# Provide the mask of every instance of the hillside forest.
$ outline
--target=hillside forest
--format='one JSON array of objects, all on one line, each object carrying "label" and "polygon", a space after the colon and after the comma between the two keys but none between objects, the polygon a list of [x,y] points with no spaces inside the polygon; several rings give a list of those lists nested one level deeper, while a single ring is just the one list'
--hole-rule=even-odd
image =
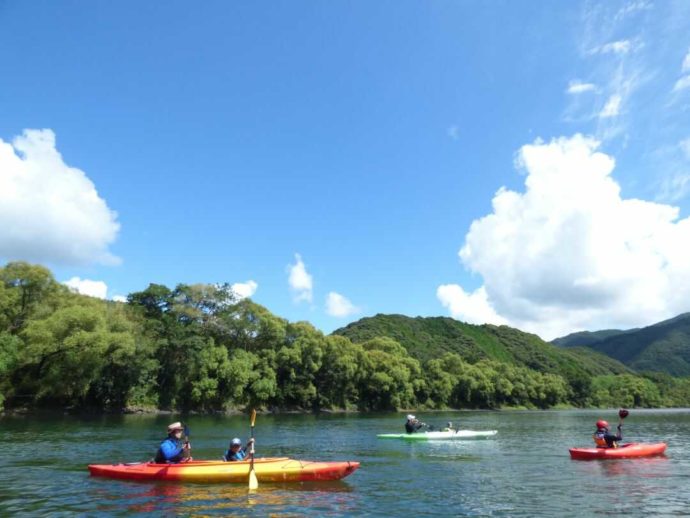
[{"label": "hillside forest", "polygon": [[690,402],[690,379],[658,371],[641,372],[587,347],[558,347],[535,336],[506,326],[470,325],[447,318],[414,318],[397,315],[380,315],[360,320],[327,336],[307,322],[289,322],[248,299],[238,300],[228,284],[180,284],[174,287],[153,284],[128,296],[126,303],[103,300],[74,293],[57,281],[46,267],[22,262],[11,262],[0,268],[0,407],[11,412],[55,408],[74,411],[119,412],[136,409],[217,412],[251,409],[317,411],[327,410],[468,409],[580,407],[640,407],[687,406]]}]

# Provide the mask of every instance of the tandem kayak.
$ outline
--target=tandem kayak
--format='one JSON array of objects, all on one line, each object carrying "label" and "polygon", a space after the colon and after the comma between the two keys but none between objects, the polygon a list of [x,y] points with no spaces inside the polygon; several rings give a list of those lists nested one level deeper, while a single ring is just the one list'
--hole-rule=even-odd
[{"label": "tandem kayak", "polygon": [[[96,464],[87,466],[91,475],[118,479],[151,481],[160,480],[190,482],[214,482],[247,483],[251,461],[226,462],[222,461],[191,461],[186,463],[170,464],[160,464],[149,462],[114,464]],[[264,482],[294,482],[336,480],[346,477],[359,468],[360,462],[325,462],[303,461],[283,457],[281,458],[258,458],[254,460],[254,470],[259,481]]]},{"label": "tandem kayak", "polygon": [[401,434],[378,434],[376,438],[385,439],[401,439],[411,441],[453,440],[480,439],[490,438],[497,434],[496,430],[485,431],[463,430],[455,431],[435,431],[415,433],[409,434],[405,433]]},{"label": "tandem kayak", "polygon": [[667,445],[663,443],[646,444],[642,443],[628,443],[616,448],[573,448],[569,449],[571,459],[582,460],[611,459],[624,458],[647,457],[663,454],[666,449]]}]

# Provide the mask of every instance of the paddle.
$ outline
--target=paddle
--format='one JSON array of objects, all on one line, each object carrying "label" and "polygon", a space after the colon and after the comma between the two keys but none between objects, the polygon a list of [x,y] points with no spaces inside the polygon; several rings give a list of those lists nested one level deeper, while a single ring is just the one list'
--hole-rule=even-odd
[{"label": "paddle", "polygon": [[254,445],[254,429],[256,417],[256,410],[252,408],[250,423],[251,435],[252,443],[251,441],[250,458],[250,465],[249,478],[248,483],[250,491],[258,489],[258,480],[254,470],[254,452],[255,454]]},{"label": "paddle", "polygon": [[183,423],[184,443],[185,447],[183,450],[183,458],[185,461],[189,461],[191,456],[189,446],[189,429],[186,423]]}]

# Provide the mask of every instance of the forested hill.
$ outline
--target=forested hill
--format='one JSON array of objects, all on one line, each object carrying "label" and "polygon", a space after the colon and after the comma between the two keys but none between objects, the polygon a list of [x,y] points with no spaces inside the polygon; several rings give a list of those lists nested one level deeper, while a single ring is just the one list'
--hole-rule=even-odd
[{"label": "forested hill", "polygon": [[231,410],[264,409],[315,411],[334,409],[373,411],[422,408],[476,408],[580,406],[688,406],[690,402],[690,378],[637,376],[622,365],[589,349],[558,348],[532,335],[506,327],[467,325],[448,318],[414,318],[392,315],[364,319],[328,336],[306,322],[289,322],[248,299],[239,300],[228,284],[179,284],[173,288],[155,284],[128,295],[126,303],[107,301],[74,293],[54,279],[50,271],[41,266],[14,261],[0,268],[0,411],[39,408],[118,412],[135,409],[219,412]]},{"label": "forested hill", "polygon": [[356,343],[362,343],[377,337],[389,337],[401,344],[411,356],[423,361],[441,356],[445,353],[456,353],[469,362],[473,363],[483,359],[493,360],[526,367],[542,372],[556,372],[570,378],[580,375],[622,374],[631,370],[619,362],[604,355],[578,348],[572,349],[563,349],[541,340],[538,336],[505,326],[467,324],[448,317],[409,317],[401,315],[387,315],[379,314],[373,317],[363,318],[333,332]]},{"label": "forested hill", "polygon": [[[620,332],[611,336],[605,336],[591,333],[589,337],[583,334],[583,340],[579,340],[575,334],[553,341],[566,346],[585,345],[598,352],[603,353],[622,362],[636,371],[649,371],[662,372],[677,376],[690,376],[690,313],[685,313],[671,319],[643,328]],[[592,335],[597,335],[600,339],[591,341]]]},{"label": "forested hill", "polygon": [[[615,336],[627,333],[629,331],[612,329],[610,330],[603,330],[591,332],[589,331],[583,331],[574,333],[552,340],[552,344],[562,347],[587,347],[600,342],[605,339]],[[634,331],[637,329],[634,329],[630,331]]]}]

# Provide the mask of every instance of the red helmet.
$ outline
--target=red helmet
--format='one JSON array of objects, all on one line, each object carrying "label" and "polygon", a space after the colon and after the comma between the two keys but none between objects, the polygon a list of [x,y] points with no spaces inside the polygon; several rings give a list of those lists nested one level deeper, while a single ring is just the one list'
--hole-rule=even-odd
[{"label": "red helmet", "polygon": [[609,428],[609,424],[607,421],[603,420],[598,420],[596,423],[596,427],[599,429],[607,429]]}]

